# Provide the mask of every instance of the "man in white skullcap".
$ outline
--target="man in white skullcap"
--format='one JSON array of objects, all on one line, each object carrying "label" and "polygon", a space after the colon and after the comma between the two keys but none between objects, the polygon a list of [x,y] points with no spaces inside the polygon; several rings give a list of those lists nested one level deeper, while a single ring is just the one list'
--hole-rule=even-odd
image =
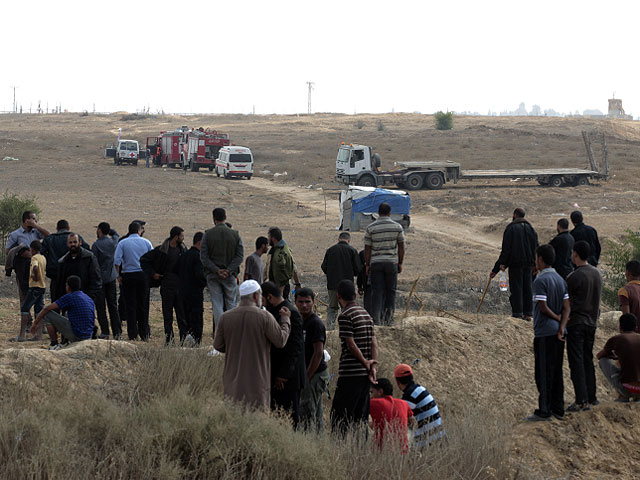
[{"label": "man in white skullcap", "polygon": [[270,358],[271,344],[280,349],[286,344],[290,331],[290,311],[285,306],[279,311],[281,323],[278,323],[270,313],[262,309],[262,300],[260,284],[254,280],[247,280],[239,286],[240,302],[238,306],[222,314],[217,322],[214,339],[214,348],[225,355],[225,363],[223,373],[223,387],[225,397],[252,407],[260,408],[264,407],[268,408],[270,404],[271,376],[271,365]]}]

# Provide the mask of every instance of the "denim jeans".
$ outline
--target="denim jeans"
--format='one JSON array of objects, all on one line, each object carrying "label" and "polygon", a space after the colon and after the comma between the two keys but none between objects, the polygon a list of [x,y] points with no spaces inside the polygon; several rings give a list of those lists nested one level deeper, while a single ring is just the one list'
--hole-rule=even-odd
[{"label": "denim jeans", "polygon": [[220,279],[217,274],[209,274],[207,277],[207,285],[209,292],[211,301],[214,320],[214,334],[217,320],[226,311],[235,308],[238,302],[238,287],[236,278],[232,275],[225,279]]},{"label": "denim jeans", "polygon": [[393,319],[395,308],[395,303],[397,284],[398,268],[396,263],[388,262],[377,262],[370,265],[371,288],[372,302],[372,317],[376,325],[393,325]]},{"label": "denim jeans", "polygon": [[34,312],[36,316],[40,313],[44,306],[44,299],[45,289],[37,287],[30,287],[21,306],[21,315],[30,315],[30,311],[33,306]]}]

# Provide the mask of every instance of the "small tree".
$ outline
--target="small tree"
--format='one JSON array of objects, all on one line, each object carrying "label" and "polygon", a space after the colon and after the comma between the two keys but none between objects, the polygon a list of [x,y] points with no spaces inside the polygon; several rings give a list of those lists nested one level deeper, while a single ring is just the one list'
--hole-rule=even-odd
[{"label": "small tree", "polygon": [[446,112],[438,111],[434,116],[436,129],[441,130],[448,130],[452,129],[453,125],[453,112]]},{"label": "small tree", "polygon": [[40,210],[36,203],[36,196],[19,197],[6,191],[0,199],[0,240],[1,244],[0,253],[0,259],[4,263],[6,241],[10,233],[20,227],[22,214],[25,211],[29,210],[39,214]]},{"label": "small tree", "polygon": [[602,296],[603,302],[613,308],[618,308],[618,290],[626,284],[625,269],[626,263],[632,260],[640,260],[640,234],[627,229],[626,234],[621,243],[607,241],[608,249],[606,267],[603,271],[604,283]]}]

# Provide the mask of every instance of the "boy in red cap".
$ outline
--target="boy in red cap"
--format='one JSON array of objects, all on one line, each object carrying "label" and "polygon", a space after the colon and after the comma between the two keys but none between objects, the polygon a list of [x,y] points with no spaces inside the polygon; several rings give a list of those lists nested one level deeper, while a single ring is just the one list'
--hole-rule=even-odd
[{"label": "boy in red cap", "polygon": [[440,439],[445,435],[440,414],[436,402],[426,388],[414,382],[412,368],[406,364],[400,364],[394,368],[394,375],[397,385],[403,393],[402,400],[406,401],[411,409],[418,426],[414,433],[414,445],[417,447],[424,447],[433,443]]},{"label": "boy in red cap", "polygon": [[406,401],[399,399],[393,397],[393,387],[390,381],[385,378],[379,378],[378,383],[371,385],[370,415],[372,420],[372,425],[375,435],[375,443],[381,451],[384,443],[390,444],[392,448],[400,448],[403,454],[407,452],[409,447],[407,435],[409,423],[415,424],[413,417],[413,413]]}]

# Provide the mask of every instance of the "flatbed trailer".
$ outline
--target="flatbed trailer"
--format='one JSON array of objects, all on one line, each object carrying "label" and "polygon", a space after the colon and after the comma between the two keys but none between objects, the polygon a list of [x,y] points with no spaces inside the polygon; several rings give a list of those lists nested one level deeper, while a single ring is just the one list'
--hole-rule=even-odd
[{"label": "flatbed trailer", "polygon": [[598,171],[595,162],[591,161],[591,169],[573,168],[536,168],[463,170],[460,163],[449,161],[416,161],[396,162],[393,169],[382,171],[380,167],[380,158],[378,154],[372,154],[369,146],[355,144],[343,145],[339,148],[336,164],[336,178],[340,183],[374,187],[394,184],[407,190],[430,189],[440,189],[447,182],[457,183],[461,180],[518,179],[535,179],[540,185],[556,187],[589,185],[589,180],[609,178],[609,166],[605,156],[603,160],[602,171]]}]

